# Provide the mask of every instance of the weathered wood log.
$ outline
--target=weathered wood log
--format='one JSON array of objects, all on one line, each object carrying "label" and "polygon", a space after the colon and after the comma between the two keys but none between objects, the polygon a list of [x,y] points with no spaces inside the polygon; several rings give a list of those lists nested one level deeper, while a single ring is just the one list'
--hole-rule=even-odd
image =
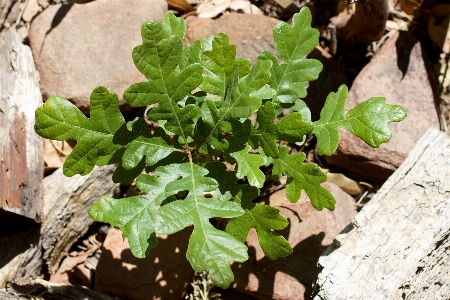
[{"label": "weathered wood log", "polygon": [[[4,257],[0,256],[0,287],[4,287],[7,282],[11,281],[18,284],[28,284],[45,270],[52,275],[58,268],[62,260],[74,243],[87,232],[88,228],[93,222],[88,213],[88,208],[98,200],[102,195],[113,197],[119,194],[119,185],[112,182],[111,177],[115,167],[114,165],[102,167],[96,167],[90,174],[83,176],[65,177],[60,169],[44,179],[44,217],[40,231],[40,236],[36,239],[35,232],[24,231],[8,238],[0,238],[0,253],[10,253]],[[29,242],[28,248],[21,244]],[[15,247],[16,242],[19,248]]]},{"label": "weathered wood log", "polygon": [[319,265],[323,267],[316,284],[317,296],[313,299],[450,299],[450,138],[448,134],[430,128],[421,139],[398,170],[392,175],[375,196],[362,210],[319,259]]},{"label": "weathered wood log", "polygon": [[[34,132],[35,114],[36,108],[42,104],[42,97],[39,87],[38,78],[30,48],[22,43],[18,33],[15,29],[11,29],[0,35],[0,176],[0,188],[1,192],[0,203],[0,209],[33,219],[38,222],[41,220],[42,206],[42,184],[44,163],[43,158],[43,140]],[[0,228],[4,228],[3,219],[0,219]],[[10,222],[7,226],[11,226]]]},{"label": "weathered wood log", "polygon": [[78,300],[82,299],[103,300],[121,300],[116,297],[111,297],[91,290],[85,287],[77,286],[71,286],[55,283],[48,282],[43,280],[39,280],[35,283],[23,286],[14,284],[10,284],[4,289],[0,290],[0,299],[5,300],[28,300],[32,299],[59,300]]}]

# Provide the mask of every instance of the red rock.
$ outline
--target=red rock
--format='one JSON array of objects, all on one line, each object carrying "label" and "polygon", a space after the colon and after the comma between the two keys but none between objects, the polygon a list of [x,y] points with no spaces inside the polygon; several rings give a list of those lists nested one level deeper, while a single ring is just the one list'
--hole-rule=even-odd
[{"label": "red rock", "polygon": [[185,38],[185,44],[194,42],[196,40],[204,40],[208,35],[223,32],[230,36],[230,43],[236,45],[237,57],[250,58],[254,63],[262,50],[269,50],[275,52],[275,47],[273,39],[272,30],[279,20],[265,16],[250,14],[244,14],[232,13],[215,20],[195,17],[190,17],[186,19],[187,28]]},{"label": "red rock", "polygon": [[284,230],[280,232],[289,242],[293,248],[293,254],[273,261],[268,259],[264,254],[258,242],[256,231],[251,229],[246,241],[249,248],[249,260],[243,264],[233,263],[233,269],[235,276],[235,282],[230,286],[240,292],[244,292],[259,299],[309,299],[312,290],[312,286],[321,270],[317,266],[317,262],[320,256],[336,237],[353,218],[356,214],[355,200],[334,184],[326,182],[321,185],[331,190],[336,199],[336,211],[330,211],[326,209],[320,212],[314,209],[305,197],[295,204],[290,203],[286,197],[282,197],[286,190],[281,190],[271,196],[268,201],[271,205],[276,204],[282,215],[289,219],[290,225]]},{"label": "red rock", "polygon": [[122,108],[126,104],[122,96],[127,86],[136,82],[145,81],[145,77],[138,71],[133,62],[131,54],[134,47],[142,43],[140,32],[141,25],[148,20],[156,20],[160,21],[167,10],[167,2],[162,0],[99,0],[85,4],[53,5],[48,7],[45,11],[35,18],[30,27],[29,38],[37,68],[40,74],[41,88],[44,97],[57,94],[67,98],[74,103],[85,113],[89,113],[89,100],[92,90],[99,85],[107,87],[110,91],[118,94]]},{"label": "red rock", "polygon": [[91,288],[93,276],[92,275],[92,271],[85,267],[85,262],[88,256],[85,254],[79,253],[79,255],[74,257],[70,256],[66,257],[63,261],[57,272],[51,276],[49,282],[61,283],[71,285],[80,285],[85,286]]},{"label": "red rock", "polygon": [[392,133],[392,140],[376,149],[372,149],[359,139],[340,128],[339,133],[341,140],[336,153],[329,157],[324,157],[329,165],[348,172],[352,175],[368,181],[383,182],[397,169],[417,142],[429,127],[439,128],[439,122],[435,107],[436,83],[424,60],[420,44],[409,32],[396,32],[386,43],[380,51],[373,59],[360,73],[356,78],[350,90],[346,106],[347,110],[372,97],[385,96],[388,104],[398,104],[403,106],[409,115],[401,123],[391,123],[389,127]]},{"label": "red rock", "polygon": [[122,234],[120,230],[112,227],[109,231],[103,246],[102,253],[95,274],[95,285],[94,290],[103,293],[125,299],[141,300],[156,299],[181,299],[194,274],[192,268],[186,258],[186,253],[191,230],[185,230],[168,236],[159,236],[157,247],[150,250],[150,254],[144,259],[135,258],[129,248],[128,242],[122,240]]}]

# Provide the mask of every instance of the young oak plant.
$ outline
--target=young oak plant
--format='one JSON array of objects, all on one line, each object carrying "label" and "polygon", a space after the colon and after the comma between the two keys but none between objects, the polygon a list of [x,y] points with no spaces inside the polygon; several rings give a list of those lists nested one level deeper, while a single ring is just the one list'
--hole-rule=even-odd
[{"label": "young oak plant", "polygon": [[[311,13],[306,7],[293,17],[292,27],[282,21],[272,30],[279,58],[269,51],[263,51],[254,66],[249,59],[236,58],[236,47],[229,44],[229,37],[223,33],[209,37],[202,43],[198,40],[184,48],[182,43],[186,28],[185,21],[169,13],[165,15],[161,23],[154,21],[144,23],[141,31],[143,43],[134,48],[132,55],[135,65],[148,81],[131,84],[124,93],[124,98],[132,107],[151,107],[147,114],[149,119],[159,123],[155,130],[150,130],[145,119],[141,118],[126,122],[119,109],[118,96],[101,87],[94,89],[90,99],[90,117],[86,116],[67,100],[59,96],[52,96],[36,112],[36,132],[43,137],[58,140],[77,140],[77,144],[64,163],[63,169],[65,176],[86,175],[97,165],[118,164],[112,180],[128,185],[136,178],[136,185],[143,195],[120,199],[103,197],[88,210],[94,220],[108,223],[121,229],[134,255],[143,258],[157,243],[156,234],[171,234],[193,225],[186,256],[197,273],[208,269],[215,285],[225,288],[233,281],[230,261],[242,262],[248,259],[245,240],[250,229],[255,227],[262,250],[271,259],[288,256],[293,251],[287,240],[275,231],[284,229],[288,224],[277,208],[253,202],[258,196],[266,178],[260,167],[272,165],[272,176],[276,179],[287,174],[286,196],[292,202],[298,201],[303,189],[317,210],[334,209],[335,201],[331,193],[319,184],[326,180],[326,175],[316,165],[304,163],[305,153],[289,154],[289,147],[280,146],[280,142],[301,143],[310,132],[316,135],[319,155],[332,155],[339,143],[338,126],[343,127],[373,147],[378,147],[392,137],[386,123],[400,121],[407,116],[402,106],[385,104],[385,98],[372,98],[348,111],[343,111],[348,91],[345,84],[328,96],[318,121],[311,122],[309,110],[301,99],[306,96],[305,82],[317,79],[323,67],[318,60],[304,58],[318,43],[320,33],[311,27]],[[216,228],[209,221],[213,218],[229,218],[225,232]],[[257,111],[256,125],[247,119]],[[225,162],[235,166],[234,170],[227,169]],[[291,112],[284,115],[287,108]]]}]

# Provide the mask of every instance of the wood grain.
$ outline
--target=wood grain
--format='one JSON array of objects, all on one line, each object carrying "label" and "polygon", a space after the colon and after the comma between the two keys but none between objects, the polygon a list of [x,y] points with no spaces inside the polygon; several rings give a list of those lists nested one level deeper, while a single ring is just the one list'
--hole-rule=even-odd
[{"label": "wood grain", "polygon": [[314,299],[450,299],[450,139],[448,134],[430,128],[416,145],[405,161],[383,186],[374,198],[370,201],[319,259],[319,265],[323,267],[316,285],[318,292]]}]

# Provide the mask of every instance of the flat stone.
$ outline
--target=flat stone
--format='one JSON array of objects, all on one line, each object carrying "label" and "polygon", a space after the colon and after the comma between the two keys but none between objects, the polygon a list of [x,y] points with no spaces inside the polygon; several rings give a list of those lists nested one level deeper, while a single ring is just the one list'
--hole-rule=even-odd
[{"label": "flat stone", "polygon": [[186,254],[189,238],[192,230],[186,229],[169,236],[158,236],[158,245],[153,249],[151,249],[149,255],[144,259],[137,258],[132,254],[127,241],[122,239],[122,233],[119,229],[110,228],[104,243],[101,256],[95,274],[95,285],[94,290],[113,296],[115,296],[125,299],[141,300],[154,299],[181,299],[192,279],[194,272],[186,258]]},{"label": "flat stone", "polygon": [[118,94],[122,109],[130,108],[123,99],[123,92],[131,83],[145,81],[145,77],[137,70],[132,59],[132,51],[134,47],[142,43],[140,32],[141,25],[148,20],[156,20],[160,21],[167,10],[167,3],[162,0],[100,0],[82,4],[52,5],[34,19],[30,27],[29,38],[37,68],[40,74],[41,91],[45,98],[55,94],[63,96],[74,103],[85,113],[89,113],[89,101],[92,90],[98,86],[104,86],[113,92]]},{"label": "flat stone", "polygon": [[273,261],[265,256],[258,242],[256,231],[252,229],[249,234],[246,241],[249,248],[249,260],[243,264],[236,263],[232,266],[235,277],[235,282],[231,284],[232,288],[260,299],[284,299],[297,300],[310,299],[313,284],[321,270],[317,267],[317,262],[320,256],[333,241],[336,236],[349,224],[357,212],[354,199],[332,183],[326,182],[322,185],[330,190],[336,198],[336,211],[330,211],[326,209],[320,212],[314,209],[306,197],[300,199],[297,203],[293,204],[284,196],[285,190],[281,190],[270,196],[266,203],[271,205],[275,204],[281,214],[289,220],[290,224],[285,230],[278,232],[287,239],[293,248],[293,254]]},{"label": "flat stone", "polygon": [[383,182],[399,167],[416,143],[429,127],[439,128],[439,119],[435,108],[436,82],[427,66],[427,62],[424,60],[420,43],[408,32],[401,31],[395,33],[386,43],[380,51],[364,69],[357,76],[350,90],[345,110],[347,110],[372,97],[385,96],[388,104],[399,104],[406,109],[408,115],[401,123],[390,123],[389,127],[392,133],[392,138],[389,142],[382,145],[377,149],[371,148],[358,138],[340,128],[339,132],[340,138],[340,143],[335,154],[329,157],[325,156],[326,161],[329,165],[361,179],[374,182]]},{"label": "flat stone", "polygon": [[[42,96],[39,89],[38,77],[30,48],[23,44],[20,36],[14,27],[0,35],[0,188],[1,192],[0,209],[38,221],[42,221],[43,189],[42,185],[44,164],[43,157],[43,140],[34,132],[35,111],[42,103]],[[4,217],[0,221],[2,230],[7,229],[12,230],[15,226],[9,222],[4,224]]]},{"label": "flat stone", "polygon": [[232,13],[223,16],[216,20],[193,17],[187,17],[186,22],[187,28],[185,38],[185,44],[189,44],[197,40],[203,41],[208,35],[213,34],[215,35],[221,32],[226,33],[230,38],[230,43],[236,45],[236,56],[251,59],[254,64],[262,50],[269,50],[276,53],[275,45],[273,39],[272,31],[274,26],[280,21],[270,17],[252,14],[244,14]]}]

